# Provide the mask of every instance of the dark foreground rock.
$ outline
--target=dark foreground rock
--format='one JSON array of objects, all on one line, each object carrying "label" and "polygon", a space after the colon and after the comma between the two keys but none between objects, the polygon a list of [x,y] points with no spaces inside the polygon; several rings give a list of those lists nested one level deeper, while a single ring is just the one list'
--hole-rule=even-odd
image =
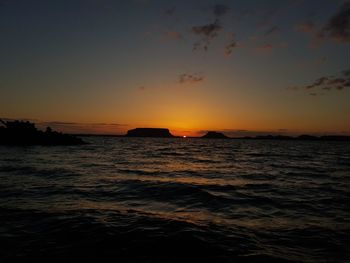
[{"label": "dark foreground rock", "polygon": [[54,131],[49,127],[47,127],[46,131],[41,131],[36,128],[34,123],[27,122],[21,121],[6,121],[0,120],[1,125],[0,128],[0,145],[58,145],[76,145],[85,144],[85,142],[79,138],[69,135],[61,133]]},{"label": "dark foreground rock", "polygon": [[135,129],[129,130],[126,135],[126,137],[155,137],[166,138],[170,138],[174,137],[169,131],[169,129],[163,128],[137,128]]},{"label": "dark foreground rock", "polygon": [[230,138],[228,137],[222,133],[217,132],[213,131],[209,131],[209,132],[200,138],[206,138],[221,139]]}]

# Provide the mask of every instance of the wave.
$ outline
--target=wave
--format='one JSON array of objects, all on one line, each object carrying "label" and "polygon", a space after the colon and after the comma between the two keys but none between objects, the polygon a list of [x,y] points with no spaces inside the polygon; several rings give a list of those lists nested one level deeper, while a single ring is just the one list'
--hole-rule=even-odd
[{"label": "wave", "polygon": [[114,260],[124,262],[250,262],[345,262],[350,256],[348,204],[350,200],[350,187],[349,144],[326,143],[250,141],[238,140],[217,141],[193,140],[175,140],[99,138],[90,137],[92,144],[81,147],[63,148],[28,147],[24,148],[0,148],[0,262],[7,262],[32,260],[61,262],[78,260],[95,261]]},{"label": "wave", "polygon": [[[41,262],[47,260],[57,262],[64,260],[74,260],[101,261],[113,259],[124,262],[182,262],[190,260],[205,262],[300,262],[307,257],[311,261],[325,262],[330,259],[336,259],[332,255],[333,249],[337,251],[336,262],[347,261],[347,250],[345,246],[338,247],[327,238],[336,234],[320,227],[313,227],[294,229],[286,229],[275,233],[264,231],[253,231],[249,228],[241,227],[230,229],[214,224],[203,226],[187,222],[161,218],[150,217],[145,214],[123,213],[112,211],[86,210],[74,210],[48,213],[37,210],[1,209],[1,223],[12,224],[12,235],[1,235],[0,240],[3,244],[0,259],[4,262],[29,259]],[[345,230],[337,232],[337,239],[343,241],[345,245],[349,240]],[[300,253],[306,246],[309,250],[304,254]]]}]

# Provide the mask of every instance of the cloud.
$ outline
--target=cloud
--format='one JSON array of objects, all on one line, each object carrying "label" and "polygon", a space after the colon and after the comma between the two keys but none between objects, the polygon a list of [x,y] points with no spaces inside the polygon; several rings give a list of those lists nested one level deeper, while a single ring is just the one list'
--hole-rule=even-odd
[{"label": "cloud", "polygon": [[163,38],[168,39],[178,40],[183,38],[182,34],[180,32],[176,31],[168,31],[163,34]]},{"label": "cloud", "polygon": [[57,121],[53,121],[51,122],[41,122],[41,124],[46,125],[79,125],[79,123],[73,122],[65,122]]},{"label": "cloud", "polygon": [[17,121],[15,120],[25,121],[34,122],[34,123],[39,121],[38,119],[28,118],[12,118],[4,117],[0,117],[1,120],[6,121]]},{"label": "cloud", "polygon": [[[230,137],[253,137],[257,136],[276,135],[289,135],[294,134],[293,131],[287,130],[289,129],[285,129],[281,128],[283,129],[276,129],[265,131],[241,129],[229,129],[217,130],[217,132],[221,132]],[[208,131],[206,130],[201,130],[196,133],[199,135],[203,135]]]},{"label": "cloud", "polygon": [[258,53],[264,54],[268,54],[272,52],[274,50],[288,48],[288,46],[289,46],[287,42],[281,42],[277,43],[273,43],[275,44],[267,43],[263,44],[253,47],[253,50]]},{"label": "cloud", "polygon": [[292,86],[285,88],[288,90],[294,91],[297,91],[301,88],[298,86]]},{"label": "cloud", "polygon": [[238,46],[237,45],[236,41],[233,40],[233,41],[226,45],[225,48],[224,52],[226,56],[231,56],[232,53],[234,48]]},{"label": "cloud", "polygon": [[270,28],[264,33],[264,36],[268,36],[276,34],[280,31],[280,28],[278,26],[274,26]]},{"label": "cloud", "polygon": [[219,26],[219,21],[218,19],[213,23],[212,23],[200,26],[196,26],[192,27],[192,33],[194,33],[194,34],[202,37],[202,39],[194,44],[193,49],[195,51],[199,49],[203,49],[203,50],[207,51],[209,46],[211,43],[213,39],[215,39],[223,28],[220,24]]},{"label": "cloud", "polygon": [[344,43],[346,42],[350,42],[350,1],[346,1],[340,8],[336,14],[331,17],[327,23],[318,34],[318,37],[323,38],[329,37],[330,38],[338,42]]},{"label": "cloud", "polygon": [[215,19],[213,23],[206,24],[199,26],[193,26],[191,31],[196,35],[201,37],[203,38],[193,44],[193,51],[202,50],[207,51],[211,43],[215,38],[219,36],[219,32],[223,30],[223,28],[220,23],[221,17],[225,15],[230,11],[230,7],[226,5],[222,4],[217,4],[212,7],[212,12],[214,16],[214,20]]},{"label": "cloud", "polygon": [[235,36],[232,32],[231,37],[230,43],[229,41],[228,44],[227,43],[224,49],[224,54],[227,56],[231,56],[231,55],[233,51],[233,49],[237,47],[237,43],[235,39]]},{"label": "cloud", "polygon": [[178,82],[181,84],[196,84],[201,82],[205,80],[204,76],[203,76],[198,73],[192,74],[188,74],[184,73],[179,76],[179,78]]},{"label": "cloud", "polygon": [[196,34],[197,35],[201,35],[208,38],[213,38],[217,36],[218,32],[222,30],[222,27],[218,24],[218,20],[217,20],[213,23],[211,23],[206,25],[200,26],[196,26],[192,27],[192,32]]},{"label": "cloud", "polygon": [[71,133],[102,134],[122,134],[128,125],[124,124],[114,123],[89,123],[69,122],[53,121],[47,122],[43,121],[39,121],[35,123],[39,129],[44,129],[48,126],[55,130],[67,133]]},{"label": "cloud", "polygon": [[88,123],[70,122],[66,122],[56,121],[44,122],[42,121],[37,123],[41,125],[56,126],[86,126],[90,127],[105,126],[126,126],[128,125],[116,123]]},{"label": "cloud", "polygon": [[213,12],[216,17],[219,17],[224,15],[228,13],[230,9],[230,7],[226,5],[219,4],[215,4],[213,8]]},{"label": "cloud", "polygon": [[309,96],[315,96],[313,97],[325,95],[322,93],[309,93]]},{"label": "cloud", "polygon": [[322,77],[318,79],[314,81],[315,82],[309,85],[305,86],[305,89],[313,89],[313,88],[327,84],[327,81],[330,79],[327,77]]},{"label": "cloud", "polygon": [[305,33],[310,34],[308,33],[313,33],[315,29],[315,26],[313,22],[311,21],[306,21],[304,22],[303,22],[295,26],[295,30],[299,32]]},{"label": "cloud", "polygon": [[312,83],[308,85],[302,86],[289,87],[288,90],[303,90],[314,91],[316,92],[309,93],[309,95],[314,96],[319,95],[323,95],[322,93],[318,93],[317,90],[322,90],[327,91],[336,90],[340,91],[345,89],[346,88],[350,88],[350,70],[344,70],[337,75],[339,76],[324,76],[317,79]]},{"label": "cloud", "polygon": [[260,46],[259,46],[255,48],[256,51],[261,52],[271,52],[273,49],[274,48],[272,44],[265,44]]},{"label": "cloud", "polygon": [[17,119],[11,118],[1,118],[2,120],[9,121],[20,120],[25,121],[29,121],[35,123],[36,127],[41,130],[45,130],[47,127],[51,127],[53,130],[66,133],[72,133],[79,134],[77,133],[88,134],[121,134],[125,133],[125,129],[130,126],[129,125],[117,123],[105,123],[101,122],[91,123],[69,122],[61,121],[44,121],[36,119],[16,118]]}]

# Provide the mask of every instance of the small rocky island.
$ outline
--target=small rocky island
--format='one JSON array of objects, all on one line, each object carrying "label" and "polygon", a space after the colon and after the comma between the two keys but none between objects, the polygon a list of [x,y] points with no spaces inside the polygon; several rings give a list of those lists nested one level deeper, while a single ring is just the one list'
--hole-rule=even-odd
[{"label": "small rocky island", "polygon": [[0,145],[16,145],[20,146],[29,145],[78,145],[85,144],[85,142],[79,138],[69,135],[54,131],[49,127],[46,128],[46,131],[41,131],[36,128],[34,123],[30,123],[29,121],[4,121],[0,119]]},{"label": "small rocky island", "polygon": [[228,137],[222,133],[221,133],[214,131],[210,131],[208,132],[203,136],[200,138],[204,138],[219,139],[226,139],[230,137]]},{"label": "small rocky island", "polygon": [[173,138],[174,136],[170,133],[169,129],[163,128],[137,128],[135,129],[129,130],[125,136],[128,137],[147,137],[166,138]]}]

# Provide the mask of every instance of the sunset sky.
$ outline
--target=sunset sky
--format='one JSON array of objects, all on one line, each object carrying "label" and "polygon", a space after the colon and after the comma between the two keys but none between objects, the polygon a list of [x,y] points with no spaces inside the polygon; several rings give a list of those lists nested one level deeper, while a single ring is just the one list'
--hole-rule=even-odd
[{"label": "sunset sky", "polygon": [[316,134],[350,134],[350,1],[330,0],[242,0],[202,1],[128,0],[0,0],[0,68],[0,118],[27,119],[38,123],[40,127],[48,125],[64,132],[123,134],[126,130],[137,127],[167,127],[176,135],[198,135],[208,130],[222,131],[233,136],[268,133],[291,134],[311,133]]}]

